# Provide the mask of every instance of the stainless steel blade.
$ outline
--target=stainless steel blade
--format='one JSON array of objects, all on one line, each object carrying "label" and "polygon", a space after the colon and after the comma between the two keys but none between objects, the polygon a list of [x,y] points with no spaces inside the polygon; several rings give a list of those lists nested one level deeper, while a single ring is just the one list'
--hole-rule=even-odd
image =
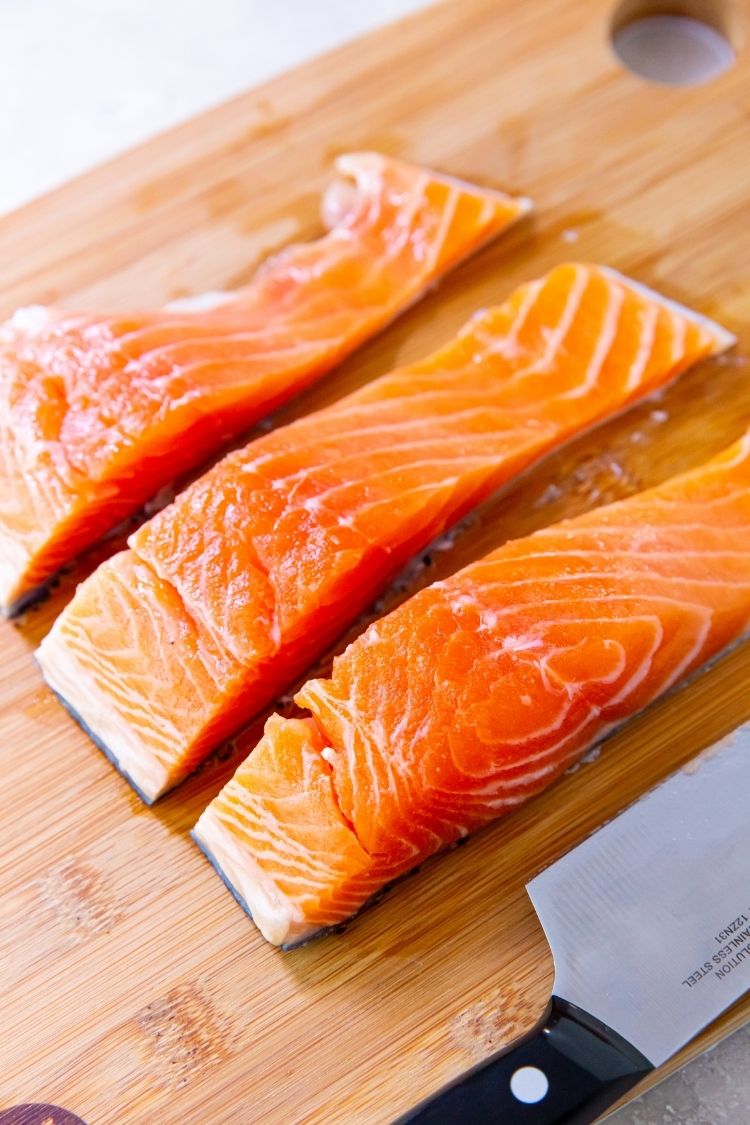
[{"label": "stainless steel blade", "polygon": [[750,988],[750,726],[749,722],[704,753],[531,881],[527,888],[551,946],[555,963],[555,994],[599,1018],[659,1065]]}]

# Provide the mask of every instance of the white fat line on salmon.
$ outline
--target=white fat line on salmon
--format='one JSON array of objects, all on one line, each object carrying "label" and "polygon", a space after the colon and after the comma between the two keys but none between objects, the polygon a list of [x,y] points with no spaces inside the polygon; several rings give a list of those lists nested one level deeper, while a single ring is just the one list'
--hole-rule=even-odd
[{"label": "white fat line on salmon", "polygon": [[[305,436],[305,451],[321,448],[327,456],[313,462],[309,460],[302,468],[280,476],[268,476],[260,471],[289,456],[293,448],[290,443],[259,454],[239,468],[242,473],[255,473],[272,487],[281,488],[286,483],[314,476],[317,470],[334,465],[338,468],[361,461],[361,449],[331,457],[329,446],[335,441],[338,445],[377,434],[402,433],[409,430],[424,431],[425,417],[430,417],[439,428],[434,437],[398,440],[380,445],[372,449],[375,455],[449,442],[479,442],[496,443],[498,439],[506,438],[515,445],[521,444],[527,433],[535,437],[554,430],[553,424],[539,419],[513,416],[512,409],[488,404],[486,390],[475,391],[481,405],[433,417],[426,409],[417,417],[369,426],[364,424],[359,428],[342,432],[334,429],[314,437]],[[485,418],[496,413],[505,425],[478,432],[451,432],[455,423]],[[331,421],[353,414],[376,413],[380,403],[372,402],[348,411],[336,409]],[[294,427],[304,428],[314,418],[324,422],[329,420],[321,413],[290,424],[289,431],[294,435]],[[455,388],[442,391],[427,392],[419,398],[455,398]],[[395,403],[390,399],[382,406],[391,410]],[[491,462],[496,463],[499,455],[496,450]]]},{"label": "white fat line on salmon", "polygon": [[[254,368],[269,355],[275,364],[293,357],[297,358],[303,353],[315,353],[326,350],[332,341],[299,341],[295,344],[282,347],[270,341],[266,352],[259,350],[256,341],[245,333],[217,332],[189,342],[195,350],[204,349],[209,353],[205,359],[194,359],[186,363],[175,360],[174,372],[184,377],[188,375],[193,377],[219,369],[224,371],[231,365],[249,365],[247,384],[255,384]],[[151,347],[145,353],[134,356],[124,367],[124,372],[136,374],[144,365],[182,351],[185,346],[185,340],[177,340]],[[196,379],[196,385],[187,392],[197,395],[207,394],[212,386],[201,386]],[[212,353],[213,349],[225,349],[230,345],[237,350],[218,356]],[[234,382],[237,386],[243,381],[234,376]]]},{"label": "white fat line on salmon", "polygon": [[[288,505],[287,512],[300,507],[310,510],[310,504],[314,508],[327,509],[326,500],[340,493],[358,489],[361,485],[381,481],[393,476],[400,477],[407,472],[445,465],[464,469],[470,472],[492,467],[496,459],[485,456],[454,456],[450,456],[419,460],[403,464],[389,465],[372,473],[340,482],[323,490],[319,493],[300,502]],[[458,475],[438,477],[399,492],[398,502],[411,495],[426,492],[440,493],[448,490],[451,494],[461,479]],[[359,503],[355,514],[370,512],[385,504],[393,506],[393,496],[385,496],[365,503]],[[331,509],[332,516],[338,514]]]},{"label": "white fat line on salmon", "polygon": [[[502,564],[517,569],[517,564],[553,558],[563,561],[567,559],[601,559],[605,563],[613,560],[611,549],[605,545],[594,547],[528,552],[499,559],[488,558],[469,565],[472,581],[490,590],[493,586],[521,586],[531,583],[563,582],[580,578],[602,578],[611,573],[608,569],[580,571],[567,574],[535,575],[518,579],[488,578],[480,577],[482,570],[499,568]],[[689,558],[745,558],[747,553],[729,548],[695,549],[686,552],[679,548],[669,549],[643,549],[648,546],[637,541],[637,553],[618,553],[613,557],[619,561],[625,559],[632,564],[648,567],[650,560]],[[688,532],[714,533],[723,537],[744,530],[738,526],[715,529],[709,525],[698,524],[694,525],[669,525],[664,530],[671,535],[682,535]],[[616,543],[639,537],[640,530],[635,524],[611,529]],[[459,574],[444,580],[446,587],[456,586],[469,579]],[[547,528],[532,534],[527,538],[542,540],[548,533]],[[634,579],[642,576],[642,572],[636,568],[629,575]],[[580,532],[588,539],[593,529],[587,528]],[[611,571],[613,576],[619,576],[622,572],[618,569]],[[679,578],[669,573],[670,580]],[[691,579],[701,584],[704,579]],[[595,528],[597,535],[603,529]]]},{"label": "white fat line on salmon", "polygon": [[579,398],[589,393],[598,382],[605,361],[617,336],[620,320],[620,314],[624,300],[624,293],[622,289],[609,289],[607,296],[607,302],[606,313],[603,324],[599,329],[599,334],[595,348],[580,384],[558,397],[562,399],[570,399]]},{"label": "white fat line on salmon", "polygon": [[684,317],[678,315],[672,310],[670,310],[673,335],[672,343],[671,356],[672,363],[677,363],[684,354],[684,349],[687,333],[687,322]]},{"label": "white fat line on salmon", "polygon": [[[457,205],[460,195],[459,191],[453,184],[450,189],[450,193],[446,204],[443,208],[440,218],[440,224],[433,238],[427,258],[429,272],[434,272],[441,252],[445,243],[456,213]],[[415,246],[415,256],[417,251]]]},{"label": "white fat line on salmon", "polygon": [[[632,586],[602,594],[586,594],[586,599],[592,603],[613,601],[626,602],[633,600],[665,601],[682,604],[664,594],[640,594],[639,585],[646,578],[660,579],[692,588],[721,587],[725,589],[743,590],[750,582],[741,580],[733,581],[672,574],[644,564],[642,568],[627,570],[616,570],[583,571],[552,576],[532,575],[527,578],[504,581],[501,577],[483,584],[486,591],[493,589],[515,588],[521,591],[527,588],[534,595],[540,586],[554,587],[560,585],[563,589],[560,597],[533,598],[534,606],[557,605],[570,596],[566,585],[611,578],[623,586],[628,579]],[[527,603],[522,602],[494,609],[499,621],[502,617],[511,616]],[[726,559],[747,557],[741,552],[716,552],[713,558]],[[696,552],[689,555],[693,559],[711,558],[711,555]],[[677,555],[666,551],[662,557],[668,560],[677,559]]]},{"label": "white fat line on salmon", "polygon": [[714,619],[715,613],[711,607],[691,607],[697,624],[695,641],[692,647],[678,663],[674,668],[668,671],[658,688],[658,694],[663,694],[681,680],[694,664],[695,659],[703,650],[710,634]]},{"label": "white fat line on salmon", "polygon": [[652,355],[658,318],[658,307],[652,304],[646,306],[644,319],[641,328],[641,339],[635,359],[631,366],[625,386],[627,391],[631,391],[640,386],[649,360]]},{"label": "white fat line on salmon", "polygon": [[484,327],[484,322],[493,320],[493,315],[503,306],[498,306],[477,310],[459,332],[458,339],[462,340],[467,336],[475,335],[480,347],[472,357],[473,362],[479,362],[479,355],[484,360],[484,354],[500,354],[509,359],[515,358],[518,354],[518,337],[528,318],[530,312],[535,306],[546,281],[544,277],[526,284],[526,290],[520,306],[510,326],[510,330],[504,335],[499,335]]},{"label": "white fat line on salmon", "polygon": [[[495,469],[502,455],[499,451],[482,453],[445,453],[446,446],[450,446],[454,440],[457,445],[492,443],[493,434],[483,433],[465,436],[442,435],[394,446],[384,446],[371,451],[371,459],[375,460],[379,456],[391,456],[403,449],[423,450],[438,446],[443,456],[424,457],[387,464],[383,467],[367,473],[349,477],[318,492],[315,496],[320,499],[332,493],[355,487],[365,482],[376,481],[395,473],[399,474],[428,466],[453,465],[461,466],[470,465],[476,469],[485,468],[489,471]],[[302,470],[286,478],[285,482],[295,481],[289,491],[288,500],[294,500],[297,489],[309,482],[315,483],[317,465],[308,471]],[[362,451],[356,451],[346,457],[330,462],[340,472],[350,461],[359,466],[362,462]],[[436,487],[442,486],[445,478],[440,477],[434,482]],[[330,465],[325,463],[318,467],[324,470]],[[274,480],[271,487],[281,487]]]},{"label": "white fat line on salmon", "polygon": [[[574,283],[570,288],[556,325],[552,330],[542,326],[542,333],[546,341],[545,351],[541,357],[532,363],[514,372],[508,381],[509,386],[516,385],[530,375],[549,370],[555,355],[563,346],[565,340],[573,325],[582,303],[584,294],[590,280],[591,274],[590,270],[576,265],[574,269]],[[555,271],[545,279],[545,286],[553,281]],[[538,298],[540,301],[543,290],[541,290]]]}]

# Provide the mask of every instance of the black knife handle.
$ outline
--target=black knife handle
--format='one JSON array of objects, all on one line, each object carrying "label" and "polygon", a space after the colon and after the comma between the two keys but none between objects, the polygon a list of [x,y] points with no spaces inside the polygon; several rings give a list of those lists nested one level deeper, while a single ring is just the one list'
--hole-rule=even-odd
[{"label": "black knife handle", "polygon": [[527,1035],[458,1078],[435,1095],[398,1119],[395,1125],[588,1125],[653,1068],[653,1064],[611,1029],[572,1004],[553,996],[548,1009],[539,1024]]}]

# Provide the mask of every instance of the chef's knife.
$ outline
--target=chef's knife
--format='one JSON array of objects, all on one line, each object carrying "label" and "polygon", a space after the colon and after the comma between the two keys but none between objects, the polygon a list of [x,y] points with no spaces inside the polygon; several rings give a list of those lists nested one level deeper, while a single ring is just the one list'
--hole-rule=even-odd
[{"label": "chef's knife", "polygon": [[660,1065],[750,988],[750,723],[746,723],[625,811],[531,881],[526,887],[550,943],[555,965],[554,993],[542,1021],[525,1037],[488,1059],[398,1120],[400,1125],[575,1125],[588,1125],[651,1070]]}]

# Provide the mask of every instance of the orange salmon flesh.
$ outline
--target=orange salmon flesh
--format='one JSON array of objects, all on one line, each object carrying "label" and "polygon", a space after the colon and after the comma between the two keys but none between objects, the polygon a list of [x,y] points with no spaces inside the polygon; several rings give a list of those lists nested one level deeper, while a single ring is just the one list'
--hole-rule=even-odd
[{"label": "orange salmon flesh", "polygon": [[190,773],[212,750],[303,674],[414,554],[483,499],[571,437],[664,386],[694,362],[728,347],[733,338],[718,326],[601,266],[569,263],[520,288],[502,305],[477,314],[452,342],[427,359],[383,377],[326,410],[286,426],[229,455],[129,539],[130,549],[106,562],[83,584],[38,651],[38,658],[47,681],[147,800],[155,799]]},{"label": "orange salmon flesh", "polygon": [[337,160],[338,177],[324,197],[323,216],[329,232],[316,242],[291,246],[267,262],[245,288],[130,314],[76,314],[38,307],[21,310],[0,331],[0,610],[11,615],[37,596],[57,570],[182,474],[200,464],[268,412],[323,375],[419,297],[438,278],[530,209],[530,201],[474,186],[374,153],[344,155]]},{"label": "orange salmon flesh", "polygon": [[549,785],[587,749],[707,661],[748,633],[750,616],[750,430],[742,440],[708,464],[649,491],[509,543],[445,581],[435,583],[368,628],[335,662],[331,678],[308,681],[295,699],[312,717],[287,721],[273,714],[257,747],[201,817],[193,834],[270,943],[291,945],[346,920],[384,886],[436,852],[522,804]]}]

